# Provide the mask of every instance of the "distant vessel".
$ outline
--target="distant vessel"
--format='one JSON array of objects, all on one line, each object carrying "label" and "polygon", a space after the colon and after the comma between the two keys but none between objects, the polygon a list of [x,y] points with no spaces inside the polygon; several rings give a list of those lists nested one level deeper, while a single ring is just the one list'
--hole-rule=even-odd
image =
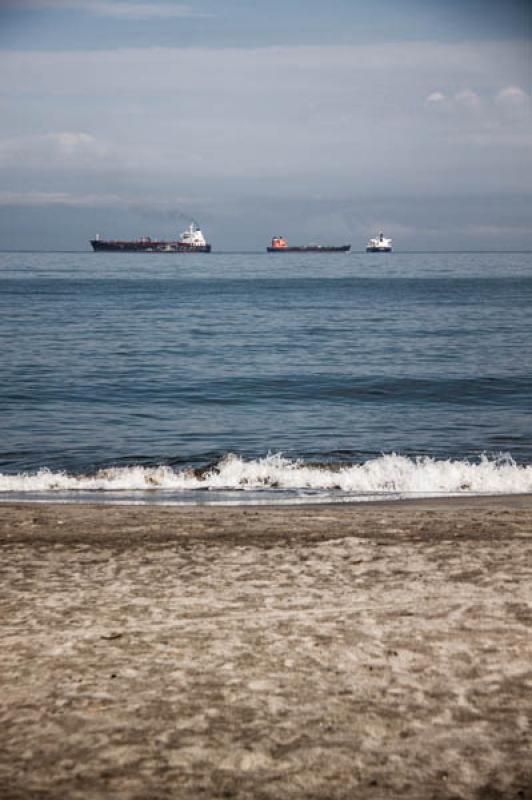
[{"label": "distant vessel", "polygon": [[299,246],[289,246],[286,239],[281,236],[274,236],[272,239],[271,246],[266,247],[268,252],[348,252],[352,245],[344,245],[338,246],[311,244]]},{"label": "distant vessel", "polygon": [[99,234],[90,242],[94,251],[137,252],[211,252],[211,245],[207,243],[202,231],[193,221],[177,241],[168,241],[154,240],[147,236],[140,239],[131,241],[113,240],[105,240],[100,238]]},{"label": "distant vessel", "polygon": [[391,252],[392,248],[392,239],[384,237],[383,232],[380,232],[376,238],[371,238],[368,242],[366,248],[366,252]]}]

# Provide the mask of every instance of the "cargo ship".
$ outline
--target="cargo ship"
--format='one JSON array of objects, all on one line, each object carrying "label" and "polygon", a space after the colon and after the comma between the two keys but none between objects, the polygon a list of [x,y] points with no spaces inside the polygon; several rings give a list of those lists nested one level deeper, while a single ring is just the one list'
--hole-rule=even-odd
[{"label": "cargo ship", "polygon": [[206,240],[200,228],[193,222],[181,235],[178,241],[169,241],[154,240],[147,236],[131,241],[100,239],[99,233],[90,243],[94,251],[119,252],[155,252],[159,253],[192,252],[211,252],[211,246]]},{"label": "cargo ship", "polygon": [[272,239],[271,245],[267,247],[267,252],[323,252],[347,252],[351,249],[351,245],[342,245],[338,246],[328,245],[311,244],[298,246],[289,246],[287,240],[282,236],[274,236]]},{"label": "cargo ship", "polygon": [[366,247],[366,252],[391,252],[392,248],[392,239],[384,237],[383,232],[380,232],[377,237],[370,239]]}]

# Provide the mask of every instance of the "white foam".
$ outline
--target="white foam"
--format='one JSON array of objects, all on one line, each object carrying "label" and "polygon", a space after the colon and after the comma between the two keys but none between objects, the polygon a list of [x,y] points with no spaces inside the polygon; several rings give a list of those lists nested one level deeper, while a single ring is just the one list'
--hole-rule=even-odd
[{"label": "white foam", "polygon": [[175,470],[167,466],[151,467],[133,466],[102,469],[92,475],[74,475],[42,469],[34,473],[22,473],[15,475],[0,474],[0,493],[143,492],[190,492],[196,490],[227,491],[293,490],[298,491],[312,490],[328,493],[346,493],[353,496],[388,494],[401,495],[532,493],[532,465],[519,465],[509,456],[494,458],[482,457],[476,463],[465,460],[438,460],[427,457],[411,458],[395,454],[384,455],[359,464],[336,467],[310,465],[286,458],[279,454],[251,461],[231,454],[201,474],[189,469]]}]

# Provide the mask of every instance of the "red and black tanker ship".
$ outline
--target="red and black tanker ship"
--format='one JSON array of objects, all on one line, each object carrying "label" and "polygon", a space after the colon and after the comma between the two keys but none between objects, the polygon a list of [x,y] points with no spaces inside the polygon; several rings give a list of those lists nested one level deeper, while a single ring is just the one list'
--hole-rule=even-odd
[{"label": "red and black tanker ship", "polygon": [[267,252],[300,252],[304,253],[309,252],[347,252],[351,250],[351,245],[338,245],[340,246],[328,245],[312,244],[297,246],[289,246],[287,240],[282,236],[274,236],[272,239],[271,245],[267,247]]}]

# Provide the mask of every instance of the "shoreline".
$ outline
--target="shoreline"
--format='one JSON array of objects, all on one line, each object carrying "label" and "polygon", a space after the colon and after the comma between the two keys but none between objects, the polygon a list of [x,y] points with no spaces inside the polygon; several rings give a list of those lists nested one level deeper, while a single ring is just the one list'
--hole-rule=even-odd
[{"label": "shoreline", "polygon": [[[14,526],[18,534],[29,540],[34,536],[54,536],[60,539],[68,536],[73,526],[84,525],[84,535],[89,540],[92,533],[100,537],[131,534],[136,538],[143,524],[143,538],[154,536],[183,537],[187,531],[202,530],[207,524],[209,535],[216,537],[216,526],[223,530],[235,525],[234,534],[236,538],[247,538],[250,527],[263,533],[282,535],[283,527],[288,522],[291,536],[297,535],[298,523],[303,537],[311,530],[314,536],[333,537],[350,535],[367,536],[367,526],[381,513],[388,522],[393,515],[408,521],[410,517],[419,521],[425,515],[430,522],[434,514],[443,515],[440,524],[453,526],[460,525],[460,531],[465,535],[459,518],[462,513],[496,515],[500,523],[510,513],[529,515],[532,521],[532,494],[506,494],[502,495],[470,495],[330,503],[256,504],[181,504],[161,503],[38,501],[0,501],[0,539],[17,537],[10,529]],[[334,520],[338,528],[336,534],[331,524]],[[322,530],[322,520],[327,522],[326,531]],[[244,523],[247,527],[239,530]]]},{"label": "shoreline", "polygon": [[187,506],[33,503],[0,503],[0,794],[3,800],[111,800],[234,798],[241,800],[351,800],[355,797],[383,800],[470,800],[532,798],[532,695],[532,495],[493,495],[342,504],[278,506]]},{"label": "shoreline", "polygon": [[[94,490],[94,496],[101,495],[98,499],[91,500],[66,497],[53,498],[50,494],[44,498],[32,497],[25,499],[19,495],[14,499],[9,498],[7,492],[0,496],[0,510],[4,508],[12,509],[28,505],[35,506],[59,505],[68,506],[82,506],[88,508],[118,506],[122,507],[167,508],[187,511],[195,508],[216,509],[261,509],[298,509],[328,507],[366,508],[377,507],[427,506],[482,505],[512,504],[515,498],[517,506],[532,501],[532,492],[498,493],[425,493],[421,492],[408,496],[372,499],[352,499],[343,497],[339,499],[289,499],[277,501],[232,500],[196,501],[134,499],[134,492],[130,493],[127,499],[100,499],[106,494],[113,495],[119,492]],[[382,496],[388,494],[381,491]],[[165,490],[159,490],[162,495]],[[377,492],[371,496],[377,497]]]}]

